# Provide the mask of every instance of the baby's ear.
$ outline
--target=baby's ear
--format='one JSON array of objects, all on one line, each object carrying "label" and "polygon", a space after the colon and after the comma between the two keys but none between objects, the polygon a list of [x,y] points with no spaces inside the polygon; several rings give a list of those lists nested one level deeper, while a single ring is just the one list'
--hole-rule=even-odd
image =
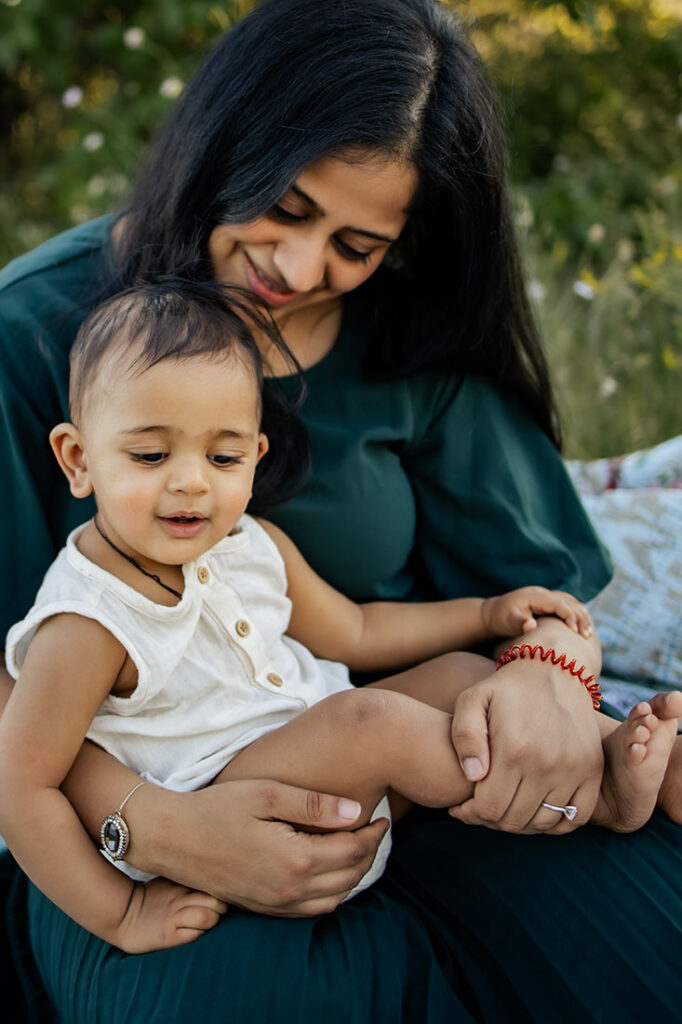
[{"label": "baby's ear", "polygon": [[258,451],[256,461],[257,464],[266,453],[269,449],[269,441],[267,435],[260,432],[258,442]]},{"label": "baby's ear", "polygon": [[87,462],[82,439],[79,431],[72,423],[63,422],[54,427],[50,433],[49,438],[52,449],[62,470],[67,478],[72,495],[78,498],[85,498],[94,491],[87,467]]}]

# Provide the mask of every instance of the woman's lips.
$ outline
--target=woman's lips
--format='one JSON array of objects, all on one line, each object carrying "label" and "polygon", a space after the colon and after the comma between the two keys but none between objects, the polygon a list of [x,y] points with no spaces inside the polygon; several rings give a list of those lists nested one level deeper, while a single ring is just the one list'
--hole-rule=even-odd
[{"label": "woman's lips", "polygon": [[244,253],[245,257],[247,282],[250,289],[270,306],[282,306],[292,301],[299,293],[287,289],[267,275]]}]

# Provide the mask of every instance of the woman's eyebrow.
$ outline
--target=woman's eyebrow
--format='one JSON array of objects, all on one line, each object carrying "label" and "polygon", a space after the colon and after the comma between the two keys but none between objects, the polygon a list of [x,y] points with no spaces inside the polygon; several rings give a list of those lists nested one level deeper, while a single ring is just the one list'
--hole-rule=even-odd
[{"label": "woman's eyebrow", "polygon": [[[313,210],[317,215],[322,217],[326,216],[326,211],[308,194],[296,183],[292,183],[289,190],[293,192]],[[368,237],[372,239],[392,244],[397,240],[395,237],[373,232],[360,228],[348,226],[344,230]]]}]

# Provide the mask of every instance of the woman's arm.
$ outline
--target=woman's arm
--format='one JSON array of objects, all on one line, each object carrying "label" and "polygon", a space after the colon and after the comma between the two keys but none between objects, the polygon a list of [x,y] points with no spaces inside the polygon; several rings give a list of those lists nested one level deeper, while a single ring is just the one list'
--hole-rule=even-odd
[{"label": "woman's arm", "polygon": [[[195,889],[210,892],[223,900],[266,915],[307,916],[332,911],[369,869],[388,824],[383,818],[354,832],[341,831],[318,835],[296,830],[291,824],[332,830],[348,828],[359,814],[359,805],[352,801],[267,780],[233,782],[184,795],[147,784],[140,789],[126,807],[125,816],[132,837],[126,860],[140,869],[170,878]],[[61,787],[93,841],[98,844],[101,821],[118,806],[140,777],[96,745],[85,741]],[[13,681],[4,667],[0,669],[0,708],[4,709],[12,691]]]},{"label": "woman's arm", "polygon": [[[459,387],[429,389],[436,398],[423,417],[427,424],[402,459],[416,497],[419,511],[414,556],[432,591],[445,597],[474,592],[497,593],[531,583],[567,591],[586,602],[609,581],[609,561],[571,484],[557,450],[510,395],[503,395],[482,378],[465,378]],[[588,695],[569,673],[539,662],[514,662],[475,687],[456,707],[454,727],[458,734],[457,749],[466,772],[467,757],[487,763],[488,713],[493,717],[495,738],[490,775],[483,786],[479,782],[468,810],[473,821],[516,831],[529,824],[513,814],[507,815],[505,768],[511,762],[524,765],[516,799],[538,808],[544,797],[548,769],[557,788],[588,786],[588,804],[601,778],[601,748]],[[551,618],[525,639],[565,652],[592,671],[598,672],[596,639],[588,643]],[[556,830],[567,830],[584,818],[582,809],[572,826],[563,818]],[[482,773],[466,773],[473,780],[482,778]]]}]

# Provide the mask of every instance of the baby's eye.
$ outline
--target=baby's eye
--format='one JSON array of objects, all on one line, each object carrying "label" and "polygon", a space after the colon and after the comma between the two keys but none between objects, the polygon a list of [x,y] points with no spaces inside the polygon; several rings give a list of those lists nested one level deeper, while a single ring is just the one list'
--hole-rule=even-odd
[{"label": "baby's eye", "polygon": [[208,455],[209,460],[216,466],[228,466],[234,464],[239,464],[243,462],[243,458],[241,456],[237,456],[221,454]]},{"label": "baby's eye", "polygon": [[167,458],[167,453],[163,452],[147,452],[143,453],[135,452],[131,452],[130,454],[133,461],[152,465],[157,464],[163,461]]}]

